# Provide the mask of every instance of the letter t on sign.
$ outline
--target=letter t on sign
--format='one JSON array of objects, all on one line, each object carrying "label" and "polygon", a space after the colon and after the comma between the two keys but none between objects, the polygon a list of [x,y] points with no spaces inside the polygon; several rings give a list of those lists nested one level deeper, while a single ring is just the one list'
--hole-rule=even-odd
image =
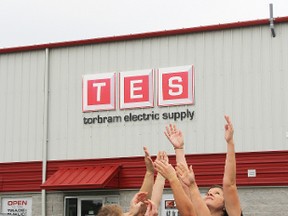
[{"label": "letter t on sign", "polygon": [[104,110],[115,110],[116,108],[115,97],[115,85],[116,73],[107,73],[103,74],[97,74],[85,75],[83,76],[82,97],[83,99],[82,104],[82,108],[83,112],[95,111]]},{"label": "letter t on sign", "polygon": [[158,72],[158,106],[172,106],[177,105],[194,104],[194,69],[193,65],[191,66],[184,66],[165,68],[160,68]]}]

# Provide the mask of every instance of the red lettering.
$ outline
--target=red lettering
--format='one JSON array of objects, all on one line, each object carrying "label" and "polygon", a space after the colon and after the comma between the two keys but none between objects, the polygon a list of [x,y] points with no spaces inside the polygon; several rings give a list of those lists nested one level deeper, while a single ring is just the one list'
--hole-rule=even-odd
[{"label": "red lettering", "polygon": [[12,200],[14,201],[10,200],[12,201],[8,201],[8,206],[16,206],[14,205],[21,206],[29,204],[28,203],[28,201],[26,200]]}]

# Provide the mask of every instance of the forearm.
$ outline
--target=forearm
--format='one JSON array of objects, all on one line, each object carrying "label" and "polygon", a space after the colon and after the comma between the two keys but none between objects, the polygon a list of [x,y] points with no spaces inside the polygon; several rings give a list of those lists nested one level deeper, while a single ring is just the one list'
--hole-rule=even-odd
[{"label": "forearm", "polygon": [[176,205],[180,214],[181,215],[190,216],[194,216],[196,215],[194,207],[191,201],[187,196],[184,191],[180,182],[177,178],[173,178],[173,179],[169,181],[170,185],[172,189]]},{"label": "forearm", "polygon": [[181,148],[173,148],[175,149],[176,161],[178,163],[182,163],[187,165],[186,159],[185,157],[184,146]]},{"label": "forearm", "polygon": [[156,205],[157,209],[160,205],[161,200],[162,196],[165,183],[165,178],[159,173],[158,173],[154,184],[153,187],[151,199],[154,204]]},{"label": "forearm", "polygon": [[[177,164],[180,164],[181,163],[185,165],[186,166],[188,166],[187,163],[185,156],[184,147],[183,145],[183,149],[179,148],[179,149],[177,148],[175,149],[176,159]],[[181,186],[182,185],[184,191],[189,198],[190,199],[191,199],[191,195],[190,192],[189,187],[188,187],[184,184],[182,182]]]},{"label": "forearm", "polygon": [[236,167],[235,150],[234,143],[233,139],[227,143],[227,150],[226,157],[224,174],[223,181],[223,187],[235,186],[236,184]]},{"label": "forearm", "polygon": [[140,192],[146,192],[148,193],[147,197],[150,198],[151,198],[152,191],[154,183],[154,173],[153,173],[146,171],[144,179],[142,185],[140,189]]},{"label": "forearm", "polygon": [[198,187],[196,183],[196,182],[189,187],[191,196],[191,198],[193,205],[194,205],[197,216],[209,216],[211,215],[210,211],[207,206],[202,197]]},{"label": "forearm", "polygon": [[227,211],[229,215],[240,215],[241,213],[240,199],[239,198],[236,183],[236,163],[235,154],[234,143],[233,139],[228,143],[227,144],[227,151],[225,167],[224,173],[223,184],[223,188],[225,203],[226,211]]}]

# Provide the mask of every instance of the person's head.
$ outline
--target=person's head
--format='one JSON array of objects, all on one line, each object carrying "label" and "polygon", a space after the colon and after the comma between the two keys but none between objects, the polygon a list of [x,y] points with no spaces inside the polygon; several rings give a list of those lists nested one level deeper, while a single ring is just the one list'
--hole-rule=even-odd
[{"label": "person's head", "polygon": [[204,198],[204,200],[207,206],[210,210],[212,212],[220,212],[222,211],[224,216],[228,215],[227,214],[225,208],[224,195],[222,187],[218,185],[212,185],[214,186],[210,187],[206,194]]},{"label": "person's head", "polygon": [[108,205],[102,206],[97,215],[98,216],[123,216],[123,212],[121,207],[118,205],[114,204],[110,204]]}]

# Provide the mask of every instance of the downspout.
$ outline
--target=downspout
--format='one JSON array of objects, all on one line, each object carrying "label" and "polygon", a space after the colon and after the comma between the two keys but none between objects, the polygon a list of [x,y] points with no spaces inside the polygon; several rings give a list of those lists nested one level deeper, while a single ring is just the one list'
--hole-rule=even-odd
[{"label": "downspout", "polygon": [[[47,164],[47,157],[48,137],[48,123],[49,103],[49,50],[47,47],[45,50],[45,65],[44,84],[44,118],[43,122],[44,126],[43,131],[44,129],[43,136],[43,140],[42,159],[42,182],[43,184],[46,180]],[[42,188],[42,209],[42,216],[46,216],[46,190]]]}]

